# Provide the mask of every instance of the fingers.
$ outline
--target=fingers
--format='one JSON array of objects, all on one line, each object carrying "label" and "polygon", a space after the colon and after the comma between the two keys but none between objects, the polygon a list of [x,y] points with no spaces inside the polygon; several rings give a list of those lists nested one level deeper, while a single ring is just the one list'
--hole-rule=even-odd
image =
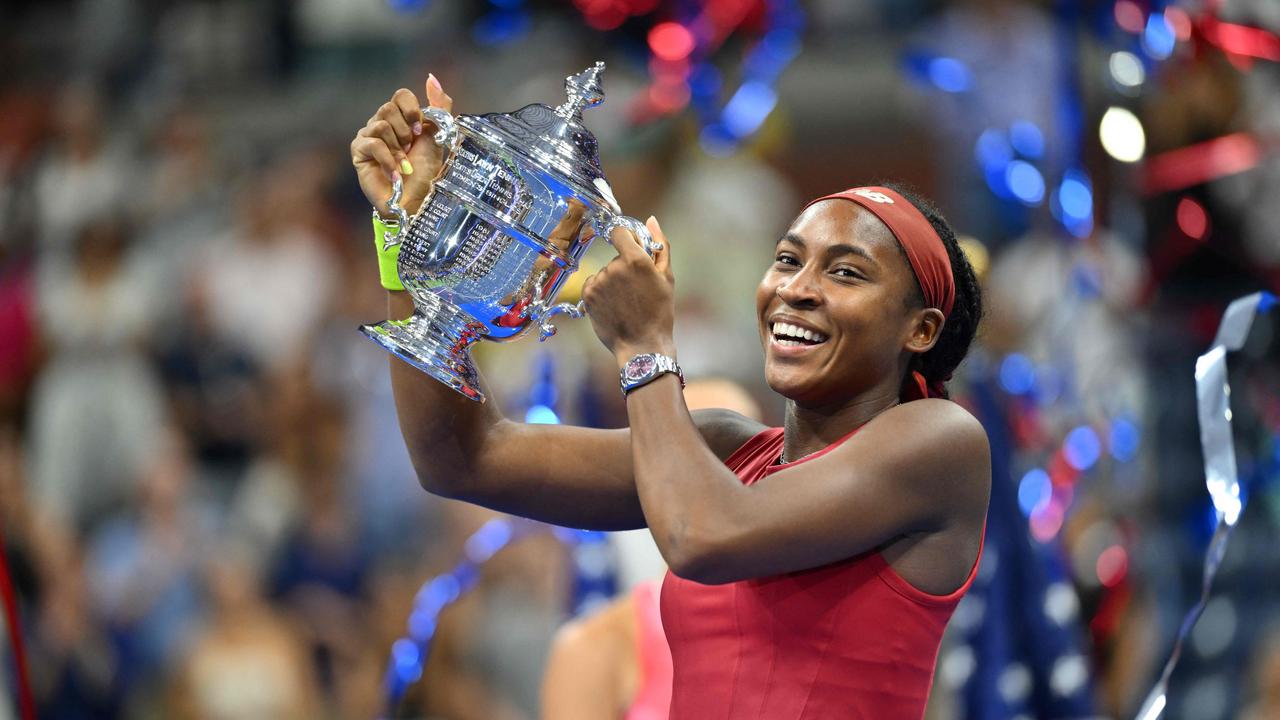
[{"label": "fingers", "polygon": [[670,258],[671,258],[671,245],[655,216],[651,215],[646,222],[646,226],[657,243],[661,245],[660,249],[656,251],[653,257],[654,264],[659,271],[670,278],[672,274]]},{"label": "fingers", "polygon": [[[421,106],[418,99],[414,93],[407,89],[401,87],[393,96],[388,105],[393,105],[396,112],[392,113],[395,117],[403,123],[405,131],[409,134],[409,141],[407,145],[423,132]],[[399,129],[397,134],[403,139],[404,135],[399,135]]]},{"label": "fingers", "polygon": [[363,162],[373,160],[384,170],[389,178],[393,177],[399,170],[400,163],[387,144],[382,138],[369,135],[358,135],[353,141],[351,146],[353,163],[358,165]]},{"label": "fingers", "polygon": [[408,162],[406,153],[394,128],[390,122],[375,115],[360,133],[369,138],[382,142],[386,147],[389,154],[394,158],[397,168],[406,174],[412,174],[412,167]]},{"label": "fingers", "polygon": [[421,126],[422,114],[415,95],[407,89],[401,87],[388,102],[384,103],[370,119],[366,126],[372,134],[382,137],[386,140],[391,148],[407,153],[417,135],[421,134]]},{"label": "fingers", "polygon": [[453,101],[451,97],[445,93],[439,81],[433,74],[429,73],[425,85],[426,94],[429,106],[443,109],[452,112],[452,105]]},{"label": "fingers", "polygon": [[628,263],[642,261],[652,264],[647,254],[640,244],[639,240],[632,231],[623,226],[617,226],[610,234],[610,242],[618,253],[618,256]]}]

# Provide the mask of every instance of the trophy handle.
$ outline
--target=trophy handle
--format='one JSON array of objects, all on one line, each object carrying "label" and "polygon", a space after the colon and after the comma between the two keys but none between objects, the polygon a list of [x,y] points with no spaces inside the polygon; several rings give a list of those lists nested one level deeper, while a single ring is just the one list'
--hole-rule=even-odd
[{"label": "trophy handle", "polygon": [[557,333],[557,328],[550,323],[549,319],[556,314],[564,313],[574,320],[585,316],[585,307],[583,301],[575,303],[561,303],[548,307],[540,300],[531,306],[530,317],[539,324],[539,341],[543,342]]},{"label": "trophy handle", "polygon": [[611,242],[611,232],[618,227],[623,227],[633,232],[640,241],[641,246],[652,259],[663,247],[662,243],[655,240],[645,225],[637,219],[623,215],[610,215],[600,228],[597,234],[604,237],[606,241]]},{"label": "trophy handle", "polygon": [[[397,217],[393,227],[389,222],[387,231],[384,235],[383,250],[387,250],[401,243],[403,238],[402,234],[409,225],[410,217],[400,204],[403,193],[403,180],[396,176],[392,182],[392,193],[388,201],[388,209]],[[459,135],[455,118],[446,110],[433,107],[423,107],[421,110],[425,118],[436,125],[437,130],[433,137],[433,141],[447,152],[451,152],[455,149]]]}]

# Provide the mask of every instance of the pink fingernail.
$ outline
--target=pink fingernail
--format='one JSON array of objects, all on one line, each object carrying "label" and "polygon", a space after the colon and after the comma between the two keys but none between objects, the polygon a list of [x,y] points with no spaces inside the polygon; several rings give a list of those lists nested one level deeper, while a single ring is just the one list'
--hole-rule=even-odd
[{"label": "pink fingernail", "polygon": [[393,171],[391,176],[394,181],[401,181],[402,177],[399,171]]},{"label": "pink fingernail", "polygon": [[438,79],[431,73],[429,73],[427,82],[429,86],[430,86],[437,90],[442,90],[442,87]]},{"label": "pink fingernail", "polygon": [[421,135],[423,131],[423,126],[421,122],[417,122],[413,124],[411,129],[413,134],[416,136]]}]

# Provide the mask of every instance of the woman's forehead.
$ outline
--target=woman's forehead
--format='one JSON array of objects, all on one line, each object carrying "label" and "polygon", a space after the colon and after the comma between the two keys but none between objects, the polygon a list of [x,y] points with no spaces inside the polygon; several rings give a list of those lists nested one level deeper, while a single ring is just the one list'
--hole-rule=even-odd
[{"label": "woman's forehead", "polygon": [[897,240],[888,227],[873,213],[855,202],[833,198],[815,203],[806,208],[792,223],[788,233],[802,237],[806,243],[818,243],[824,245],[843,243],[861,247],[874,254],[887,252],[897,253]]}]

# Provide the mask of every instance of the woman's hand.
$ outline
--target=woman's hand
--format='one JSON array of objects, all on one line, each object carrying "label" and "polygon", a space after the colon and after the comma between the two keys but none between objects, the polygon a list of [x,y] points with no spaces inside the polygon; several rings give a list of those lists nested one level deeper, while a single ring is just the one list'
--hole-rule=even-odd
[{"label": "woman's hand", "polygon": [[[424,119],[418,97],[410,90],[401,87],[369,120],[358,132],[351,144],[352,162],[356,170],[360,186],[367,198],[384,219],[395,219],[387,205],[392,190],[392,180],[397,174],[404,179],[404,192],[400,205],[412,214],[420,207],[443,163],[444,151],[431,139],[437,127],[431,121]],[[429,106],[452,111],[452,98],[445,93],[434,75],[429,74],[424,86]]]},{"label": "woman's hand", "polygon": [[674,279],[670,264],[670,245],[656,219],[651,216],[646,224],[653,237],[662,247],[651,260],[634,234],[624,228],[614,229],[610,239],[618,254],[610,263],[586,281],[583,290],[583,300],[593,328],[599,339],[614,355],[621,365],[636,354],[650,352],[674,355],[673,329],[674,321],[673,291]]}]

